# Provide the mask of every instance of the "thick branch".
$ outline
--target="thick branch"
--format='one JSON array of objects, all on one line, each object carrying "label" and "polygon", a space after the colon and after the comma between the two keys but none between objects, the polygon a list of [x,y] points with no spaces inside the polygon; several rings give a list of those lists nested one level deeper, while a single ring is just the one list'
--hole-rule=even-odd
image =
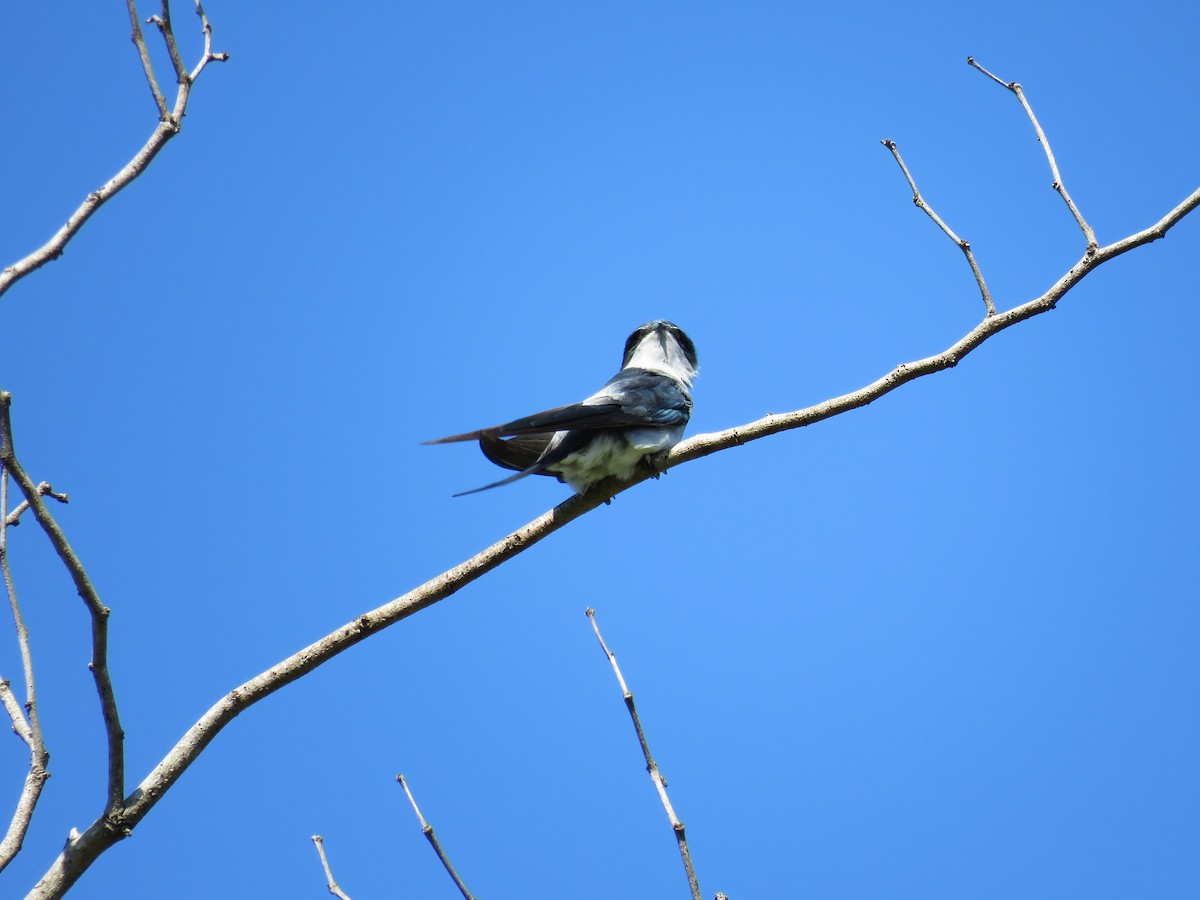
[{"label": "thick branch", "polygon": [[[209,709],[128,797],[117,824],[101,819],[70,841],[29,898],[60,897],[105,849],[124,836],[141,820],[224,727],[246,709],[370,636],[448,597],[577,518],[599,506],[610,497],[651,477],[648,473],[625,482],[604,482],[582,495],[572,497],[475,556],[400,597],[361,616],[287,658],[228,693]],[[860,389],[795,412],[774,415],[718,433],[695,436],[675,446],[665,462],[665,469],[776,433],[802,427],[865,405],[916,379],[951,367],[989,338],[1019,322],[1048,311],[1085,276],[1108,260],[1165,236],[1172,227],[1200,205],[1200,188],[1153,226],[1084,257],[1039,298],[985,320],[949,348],[936,356],[900,365],[876,381]]]},{"label": "thick branch", "polygon": [[47,263],[61,256],[67,244],[98,209],[141,174],[167,142],[180,131],[193,82],[209,61],[228,59],[228,54],[211,52],[211,29],[200,3],[196,3],[197,14],[201,19],[205,42],[203,56],[191,74],[180,82],[173,109],[168,110],[155,78],[138,21],[134,0],[127,0],[133,28],[133,38],[158,108],[160,121],[146,143],[122,169],[97,190],[90,193],[55,235],[37,250],[0,272],[0,297],[18,281]]}]

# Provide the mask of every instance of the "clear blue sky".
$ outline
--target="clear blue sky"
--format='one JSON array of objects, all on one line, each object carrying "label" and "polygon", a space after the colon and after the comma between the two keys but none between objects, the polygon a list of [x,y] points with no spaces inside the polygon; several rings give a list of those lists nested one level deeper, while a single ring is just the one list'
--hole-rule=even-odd
[{"label": "clear blue sky", "polygon": [[[1037,297],[1079,257],[1083,245],[1016,99],[964,65],[967,54],[1027,88],[1074,196],[1105,244],[1150,225],[1199,185],[1195,7],[1148,3],[817,6],[785,3],[210,3],[217,45],[233,59],[204,73],[181,135],[138,182],[99,213],[63,257],[0,299],[0,384],[11,392],[24,465],[73,497],[59,517],[112,610],[112,659],[134,785],[219,696],[297,649],[478,551],[568,496],[549,478],[452,500],[498,474],[474,448],[418,442],[581,398],[616,371],[624,337],[646,319],[672,318],[695,339],[702,363],[690,433],[717,430],[857,389],[901,362],[940,352],[979,320],[982,306],[962,256],[917,209],[880,138],[895,138],[930,203],[974,247],[1000,307]],[[631,682],[709,897],[1188,898],[1200,895],[1200,687],[1195,369],[1200,218],[1193,216],[1167,238],[1096,271],[1053,312],[1001,334],[952,371],[911,385],[864,410],[681,467],[616,499],[442,604],[366,642],[237,719],[134,833],[84,876],[78,898],[324,897],[310,834],[324,833],[337,876],[352,897],[456,897],[391,778],[403,770],[471,889],[485,898],[685,898],[681,865],[612,678],[582,612],[592,605]],[[56,10],[10,5],[0,12],[1,262],[32,251],[146,139],[155,117],[118,0]],[[31,522],[11,535],[16,578],[34,639],[53,774],[22,857],[0,878],[0,895],[19,896],[103,801],[102,739],[82,605]],[[27,757],[16,738],[0,742],[0,807],[15,802]],[[198,53],[194,17],[182,2],[174,14],[188,60]],[[0,637],[0,676],[20,676],[13,640]]]}]

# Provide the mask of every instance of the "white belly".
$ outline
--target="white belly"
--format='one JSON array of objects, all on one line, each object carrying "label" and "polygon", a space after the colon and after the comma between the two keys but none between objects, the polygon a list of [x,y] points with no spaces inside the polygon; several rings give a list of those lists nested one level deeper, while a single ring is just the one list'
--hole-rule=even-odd
[{"label": "white belly", "polygon": [[670,429],[652,428],[634,429],[621,433],[601,433],[591,440],[588,445],[547,469],[559,474],[578,492],[583,493],[591,484],[611,476],[627,480],[634,474],[639,462],[646,456],[668,450],[682,439],[683,427]]}]

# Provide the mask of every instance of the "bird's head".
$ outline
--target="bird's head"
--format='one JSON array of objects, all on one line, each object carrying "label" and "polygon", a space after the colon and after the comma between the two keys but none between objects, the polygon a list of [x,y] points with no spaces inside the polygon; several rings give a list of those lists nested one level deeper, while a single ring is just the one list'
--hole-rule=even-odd
[{"label": "bird's head", "polygon": [[625,345],[623,368],[635,367],[657,372],[673,377],[689,387],[698,373],[698,360],[694,344],[688,336],[674,323],[664,320],[655,320],[641,326],[630,335]]}]

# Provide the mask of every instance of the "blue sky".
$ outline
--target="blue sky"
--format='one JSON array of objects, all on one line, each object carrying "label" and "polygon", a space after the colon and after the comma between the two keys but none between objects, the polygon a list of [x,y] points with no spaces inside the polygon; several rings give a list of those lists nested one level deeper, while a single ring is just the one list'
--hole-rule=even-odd
[{"label": "blue sky", "polygon": [[[1200,184],[1193,38],[1200,13],[1182,4],[861,5],[852,9],[780,3],[250,4],[210,0],[217,47],[233,54],[198,83],[182,135],[51,264],[0,299],[0,385],[11,392],[23,464],[73,497],[57,514],[112,611],[112,667],[126,727],[131,787],[223,693],[325,633],[465,559],[568,496],[545,478],[458,500],[449,495],[498,477],[476,448],[418,443],[580,398],[614,373],[626,334],[647,319],[672,318],[694,338],[702,361],[690,433],[713,431],[836,396],[949,345],[979,321],[982,305],[963,257],[917,209],[880,138],[896,139],[927,200],[974,249],[1002,309],[1038,296],[1080,256],[1083,245],[1016,99],[964,65],[967,54],[1027,89],[1073,195],[1105,244],[1152,224]],[[473,893],[492,898],[686,897],[679,859],[612,678],[582,611],[592,605],[629,679],[709,897],[1194,897],[1200,888],[1200,595],[1196,582],[1196,276],[1200,223],[1194,215],[1165,239],[1097,270],[1052,312],[998,335],[952,371],[909,385],[865,409],[680,467],[617,498],[448,600],[362,644],[236,719],[134,833],[84,876],[75,897],[324,896],[310,834],[324,833],[337,878],[352,897],[456,897],[392,779],[402,770]],[[0,170],[6,174],[0,244],[5,265],[35,248],[147,138],[154,115],[119,2],[46,14],[29,6],[0,10]],[[90,677],[85,611],[31,521],[11,534],[16,579],[32,632],[53,774],[22,856],[0,877],[5,895],[24,892],[103,801],[102,729]],[[16,738],[0,744],[0,798],[16,801],[26,757]],[[174,14],[188,60],[199,52],[193,17],[182,3]],[[19,677],[14,641],[0,638],[0,675]]]}]

